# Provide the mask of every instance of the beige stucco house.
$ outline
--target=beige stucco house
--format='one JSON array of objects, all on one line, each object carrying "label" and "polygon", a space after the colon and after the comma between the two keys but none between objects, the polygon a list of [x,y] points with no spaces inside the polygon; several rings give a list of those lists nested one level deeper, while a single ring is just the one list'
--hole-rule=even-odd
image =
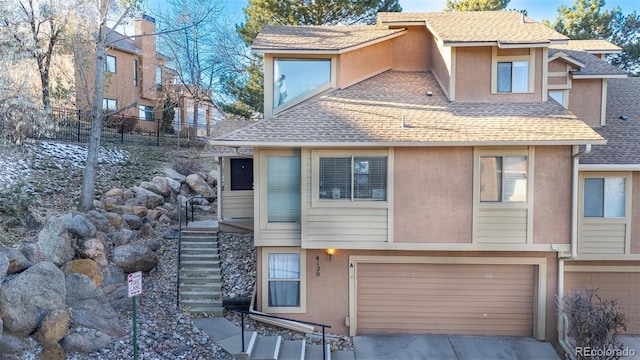
[{"label": "beige stucco house", "polygon": [[[573,41],[517,12],[379,13],[377,26],[265,26],[251,48],[265,57],[265,118],[217,136],[211,143],[229,150],[221,153],[220,222],[251,218],[258,253],[256,311],[329,324],[334,332],[352,335],[374,333],[512,335],[556,342],[562,337],[562,318],[557,315],[556,296],[572,289],[599,285],[602,297],[617,297],[632,319],[628,331],[640,334],[640,148],[626,136],[625,126],[638,130],[639,108],[623,108],[623,98],[614,96],[626,74],[602,60],[604,54],[621,50],[603,41]],[[629,120],[618,120],[623,112]]]}]

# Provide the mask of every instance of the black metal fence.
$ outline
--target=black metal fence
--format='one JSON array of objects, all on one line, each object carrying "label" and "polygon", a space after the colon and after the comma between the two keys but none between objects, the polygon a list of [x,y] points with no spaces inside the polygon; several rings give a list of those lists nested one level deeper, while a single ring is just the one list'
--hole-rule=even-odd
[{"label": "black metal fence", "polygon": [[[163,125],[161,120],[149,120],[120,114],[107,116],[103,121],[101,132],[101,142],[133,143],[159,146],[164,145],[178,145],[187,147],[204,144],[207,131],[206,126],[180,128],[180,132],[174,128],[174,124]],[[69,142],[88,143],[91,131],[91,114],[85,111],[69,109],[56,109],[52,110],[53,129],[43,134],[34,135],[33,137],[44,140],[51,140]]]}]

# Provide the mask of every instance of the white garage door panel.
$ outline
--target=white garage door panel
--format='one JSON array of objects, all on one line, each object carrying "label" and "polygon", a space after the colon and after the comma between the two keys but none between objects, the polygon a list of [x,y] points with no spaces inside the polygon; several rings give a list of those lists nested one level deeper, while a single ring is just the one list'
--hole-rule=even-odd
[{"label": "white garage door panel", "polygon": [[443,264],[359,264],[357,274],[357,323],[358,333],[432,333],[531,336],[532,330],[534,295],[534,265],[465,265]]},{"label": "white garage door panel", "polygon": [[626,334],[640,334],[640,273],[606,272],[565,272],[565,292],[571,291],[582,290],[591,287],[596,287],[599,289],[596,294],[605,299],[617,299],[620,307],[621,311],[625,313],[628,319],[627,329]]}]

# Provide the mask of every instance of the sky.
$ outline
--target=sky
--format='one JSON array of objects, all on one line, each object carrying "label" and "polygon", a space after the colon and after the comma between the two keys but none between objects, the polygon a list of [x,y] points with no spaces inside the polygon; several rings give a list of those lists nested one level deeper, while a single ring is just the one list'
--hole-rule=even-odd
[{"label": "sky", "polygon": [[[536,21],[540,22],[545,19],[552,21],[556,18],[558,7],[563,4],[570,6],[573,4],[573,0],[511,0],[507,8],[520,10],[526,9],[529,17]],[[445,9],[446,0],[398,0],[404,12],[436,12]],[[222,0],[226,2],[226,9],[230,16],[237,19],[237,22],[242,22],[245,17],[241,9],[248,5],[248,0]],[[640,10],[640,0],[606,0],[605,9],[610,9],[618,5],[626,15],[634,10]],[[159,0],[148,0],[152,3],[162,3],[165,1]]]}]

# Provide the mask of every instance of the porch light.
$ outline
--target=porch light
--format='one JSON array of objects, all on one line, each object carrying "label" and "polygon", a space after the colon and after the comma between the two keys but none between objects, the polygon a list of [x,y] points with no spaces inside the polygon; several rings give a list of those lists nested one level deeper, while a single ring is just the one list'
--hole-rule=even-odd
[{"label": "porch light", "polygon": [[332,257],[334,255],[335,255],[337,250],[334,248],[328,248],[327,247],[326,252],[329,256],[330,261]]}]

